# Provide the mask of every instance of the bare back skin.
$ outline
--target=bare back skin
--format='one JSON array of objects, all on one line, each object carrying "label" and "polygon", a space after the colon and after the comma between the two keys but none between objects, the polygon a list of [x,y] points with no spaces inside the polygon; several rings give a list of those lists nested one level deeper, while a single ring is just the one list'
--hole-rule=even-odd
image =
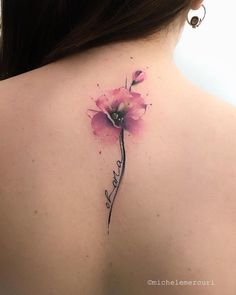
[{"label": "bare back skin", "polygon": [[[233,295],[236,291],[236,198],[236,111],[233,106],[200,90],[183,77],[171,61],[152,47],[132,43],[106,46],[76,55],[0,83],[0,292],[5,295],[87,295],[100,294],[115,295],[182,294]],[[114,207],[109,236],[107,232],[107,212],[104,193],[105,189],[111,189],[112,173],[120,156],[118,145],[105,144],[93,134],[87,110],[94,106],[93,97],[98,97],[103,91],[123,86],[128,75],[138,69],[145,69],[147,77],[146,82],[136,86],[136,90],[144,95],[149,106],[145,115],[145,131],[137,137],[126,134],[126,170]],[[158,281],[209,281],[209,286],[158,286]]]}]

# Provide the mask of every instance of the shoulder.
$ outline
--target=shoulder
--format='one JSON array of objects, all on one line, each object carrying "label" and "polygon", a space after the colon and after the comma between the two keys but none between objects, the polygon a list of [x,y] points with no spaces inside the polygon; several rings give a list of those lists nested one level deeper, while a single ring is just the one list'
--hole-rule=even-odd
[{"label": "shoulder", "polygon": [[[234,151],[236,143],[236,106],[222,99],[208,94],[202,91],[200,91],[195,93],[195,98],[198,99],[198,108],[194,111],[195,117],[193,116],[194,122],[199,124],[203,133],[205,141],[213,148],[221,150],[221,153],[226,152],[232,153],[232,156],[236,155]],[[197,130],[197,125],[195,127]]]},{"label": "shoulder", "polygon": [[[192,156],[189,160],[199,168],[205,168],[206,173],[215,177],[215,182],[218,178],[227,179],[229,175],[234,175],[234,179],[236,184],[236,155],[235,151],[236,147],[236,107],[232,104],[218,97],[211,95],[199,88],[193,87],[188,94],[188,89],[186,89],[186,96],[184,108],[181,113],[179,120],[181,126],[183,148]],[[231,182],[231,193],[235,194],[236,187]]]},{"label": "shoulder", "polygon": [[223,147],[225,143],[229,143],[230,140],[233,145],[234,141],[236,144],[236,106],[228,102],[222,98],[214,96],[199,88],[191,84],[187,88],[186,86],[183,96],[182,110],[180,105],[178,111],[179,111],[183,121],[186,125],[186,129],[190,132],[192,131],[192,140],[196,137],[201,135],[201,140],[205,141],[205,143],[209,143],[209,148],[213,143],[215,139],[218,143],[219,148]]}]

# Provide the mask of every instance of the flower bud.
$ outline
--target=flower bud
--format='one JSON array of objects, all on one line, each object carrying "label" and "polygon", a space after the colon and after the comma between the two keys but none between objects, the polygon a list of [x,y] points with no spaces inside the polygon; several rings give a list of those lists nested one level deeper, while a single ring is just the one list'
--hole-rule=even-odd
[{"label": "flower bud", "polygon": [[146,75],[144,71],[138,70],[134,72],[132,78],[133,79],[132,84],[133,85],[143,82],[146,78]]}]

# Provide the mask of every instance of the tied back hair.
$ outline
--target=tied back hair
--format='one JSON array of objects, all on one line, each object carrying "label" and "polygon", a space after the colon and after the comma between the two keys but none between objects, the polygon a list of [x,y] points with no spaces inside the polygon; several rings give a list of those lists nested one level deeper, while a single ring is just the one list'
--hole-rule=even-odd
[{"label": "tied back hair", "polygon": [[138,39],[152,34],[160,30],[166,26],[184,10],[188,8],[191,4],[192,0],[49,0],[42,0],[38,1],[32,0],[2,0],[1,5],[2,25],[1,32],[0,55],[0,75],[1,79],[5,79],[39,67],[74,53],[98,46],[107,44],[113,42]]}]

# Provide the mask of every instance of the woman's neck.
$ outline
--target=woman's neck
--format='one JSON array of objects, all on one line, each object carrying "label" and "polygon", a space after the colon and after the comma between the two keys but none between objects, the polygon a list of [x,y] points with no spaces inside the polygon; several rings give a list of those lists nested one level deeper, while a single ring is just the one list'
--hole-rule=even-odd
[{"label": "woman's neck", "polygon": [[160,75],[164,78],[170,77],[170,72],[177,74],[178,71],[173,59],[174,51],[179,35],[179,34],[163,32],[147,38],[139,40],[119,42],[91,49],[81,53],[79,53],[56,62],[56,64],[61,65],[66,69],[67,73],[71,71],[76,75],[81,76],[81,70],[85,69],[93,70],[99,72],[104,71],[102,76],[106,79],[108,74],[113,76],[123,70],[125,72],[136,68],[142,68],[146,67],[152,69],[153,73]]}]

